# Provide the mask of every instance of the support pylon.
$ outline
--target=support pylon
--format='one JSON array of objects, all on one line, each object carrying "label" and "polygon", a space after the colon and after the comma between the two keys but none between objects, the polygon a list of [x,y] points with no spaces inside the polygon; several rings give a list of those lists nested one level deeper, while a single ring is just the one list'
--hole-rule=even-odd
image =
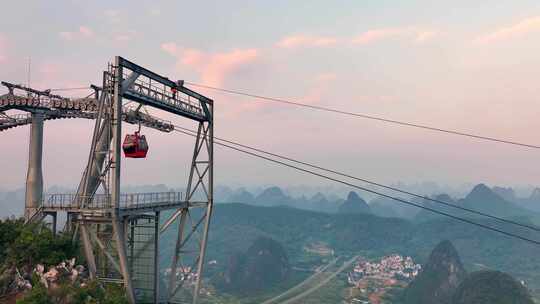
[{"label": "support pylon", "polygon": [[41,204],[43,192],[42,152],[43,150],[43,124],[44,118],[42,114],[38,113],[32,113],[32,121],[30,130],[29,151],[28,168],[26,180],[25,209],[25,218],[27,221],[32,218],[39,208]]}]

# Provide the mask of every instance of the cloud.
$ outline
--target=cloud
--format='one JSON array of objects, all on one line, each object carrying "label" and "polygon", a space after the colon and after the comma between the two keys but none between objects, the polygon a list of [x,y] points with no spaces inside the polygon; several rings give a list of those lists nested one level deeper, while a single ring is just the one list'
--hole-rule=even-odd
[{"label": "cloud", "polygon": [[317,82],[326,82],[333,81],[337,79],[337,75],[333,73],[324,73],[317,75],[316,78],[315,78]]},{"label": "cloud", "polygon": [[327,47],[332,46],[337,44],[338,39],[333,37],[320,36],[302,35],[293,35],[285,37],[278,42],[276,46],[280,48],[286,48],[293,49],[291,48],[310,47]]},{"label": "cloud", "polygon": [[90,37],[94,36],[94,32],[89,28],[84,26],[80,26],[79,28],[79,32],[82,36],[89,37]]},{"label": "cloud", "polygon": [[[63,62],[62,60],[49,60],[41,58],[43,59],[32,61],[32,72],[31,85],[37,89],[58,88],[83,87],[89,85],[88,80],[88,73],[84,72],[79,73],[76,75],[72,75],[73,69],[77,69],[80,71],[87,71],[89,67],[85,64]],[[87,94],[91,91],[82,91],[77,90],[73,91],[68,91],[56,92],[63,96],[74,96],[81,97],[81,94]]]},{"label": "cloud", "polygon": [[371,30],[367,31],[352,39],[352,42],[356,44],[368,44],[377,41],[389,38],[393,38],[404,35],[409,29],[395,28],[387,28],[383,29],[379,29]]},{"label": "cloud", "polygon": [[229,52],[219,53],[207,53],[196,49],[179,47],[174,43],[170,42],[161,44],[161,49],[177,59],[176,66],[180,69],[188,65],[201,74],[201,80],[204,84],[214,86],[221,86],[227,76],[237,70],[241,67],[254,61],[258,58],[259,53],[257,49],[236,49]]},{"label": "cloud", "polygon": [[419,31],[416,35],[415,42],[419,43],[423,43],[432,39],[438,35],[438,32],[433,30],[427,30],[423,31]]},{"label": "cloud", "polygon": [[501,28],[495,31],[482,36],[476,39],[476,42],[481,43],[489,43],[519,37],[535,32],[540,32],[540,16],[538,17],[533,17],[525,19],[513,25],[507,27]]},{"label": "cloud", "polygon": [[60,32],[59,34],[62,39],[67,40],[73,40],[75,35],[74,34],[73,32]]},{"label": "cloud", "polygon": [[422,43],[427,41],[433,38],[437,35],[437,31],[427,29],[423,29],[415,27],[398,27],[394,28],[384,28],[369,30],[353,38],[351,41],[354,44],[360,44],[362,45],[374,43],[380,41],[391,39],[409,39],[414,42],[418,43]]},{"label": "cloud", "polygon": [[154,16],[160,16],[161,14],[161,10],[157,8],[153,8],[148,11],[149,15]]},{"label": "cloud", "polygon": [[161,49],[169,54],[173,56],[176,56],[177,50],[178,52],[178,48],[176,44],[177,43],[170,42],[166,42],[168,43],[162,43],[161,45]]},{"label": "cloud", "polygon": [[416,27],[397,27],[395,28],[384,28],[369,30],[355,37],[346,39],[341,39],[330,36],[302,35],[304,34],[287,36],[283,38],[275,44],[276,47],[286,49],[322,47],[329,47],[341,44],[350,43],[364,45],[387,39],[405,38],[416,43],[423,43],[434,38],[438,35],[438,31]]},{"label": "cloud", "polygon": [[299,98],[300,101],[304,103],[313,104],[319,102],[327,95],[332,84],[337,78],[337,75],[333,73],[322,73],[315,76],[313,80],[313,85],[305,95]]},{"label": "cloud", "polygon": [[120,18],[120,11],[112,9],[107,9],[109,10],[105,10],[103,14],[104,14],[109,21],[109,22],[114,23],[118,23],[121,21]]},{"label": "cloud", "polygon": [[61,32],[59,33],[60,37],[64,40],[70,41],[80,39],[86,39],[93,38],[95,35],[92,29],[86,26],[80,26],[78,30],[79,31],[67,31]]},{"label": "cloud", "polygon": [[127,42],[133,40],[138,34],[139,33],[133,30],[129,30],[121,33],[116,34],[114,37],[113,37],[115,41],[120,42]]}]

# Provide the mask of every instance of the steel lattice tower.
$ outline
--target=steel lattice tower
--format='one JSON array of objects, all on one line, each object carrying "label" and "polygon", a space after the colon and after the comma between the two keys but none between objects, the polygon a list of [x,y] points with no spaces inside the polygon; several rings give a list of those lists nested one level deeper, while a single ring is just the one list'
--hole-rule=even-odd
[{"label": "steel lattice tower", "polygon": [[[85,255],[92,275],[104,279],[122,279],[130,302],[143,301],[135,291],[153,289],[153,299],[155,303],[162,301],[159,293],[159,234],[168,229],[174,222],[178,221],[176,244],[172,257],[167,296],[167,302],[174,302],[176,296],[188,279],[186,269],[180,261],[187,260],[195,265],[187,271],[192,275],[191,269],[196,269],[193,293],[193,303],[197,301],[200,288],[210,220],[213,204],[213,101],[184,87],[182,83],[176,83],[132,63],[120,57],[116,57],[114,62],[104,74],[103,88],[100,98],[100,107],[96,121],[88,163],[79,188],[77,200],[81,210],[71,221],[78,224],[85,249]],[[169,112],[189,119],[198,123],[198,131],[190,169],[186,195],[184,196],[173,193],[158,194],[147,196],[122,196],[120,192],[121,180],[121,161],[122,119],[123,99]],[[140,260],[151,243],[153,254],[153,266],[145,268],[153,269],[153,286],[148,286],[144,280],[139,281],[143,288],[136,283],[137,269],[149,263]],[[187,259],[181,254],[186,243],[184,233],[188,231],[194,233],[202,229],[202,236],[197,250],[191,252],[195,254],[195,258]],[[174,209],[175,211],[160,229],[160,211]],[[193,216],[192,208],[203,208],[199,220],[194,223],[185,219]],[[138,234],[149,235],[138,231],[152,229],[154,236],[137,243]],[[103,199],[96,198],[96,190],[101,184]],[[203,199],[196,201],[194,194],[203,192]],[[141,228],[141,222],[146,222],[146,228]],[[150,276],[143,271],[139,276]]]}]

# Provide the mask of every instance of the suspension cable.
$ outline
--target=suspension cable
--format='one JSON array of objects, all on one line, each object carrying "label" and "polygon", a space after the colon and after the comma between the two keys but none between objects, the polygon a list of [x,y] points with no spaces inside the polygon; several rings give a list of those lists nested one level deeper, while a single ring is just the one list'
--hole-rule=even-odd
[{"label": "suspension cable", "polygon": [[[215,144],[271,162],[297,170],[306,173],[355,188],[359,190],[384,197],[401,203],[415,207],[450,218],[486,229],[538,245],[540,245],[540,242],[535,240],[531,239],[509,232],[496,228],[480,223],[478,223],[472,220],[441,211],[412,202],[361,186],[323,174],[283,162],[257,153],[246,150],[221,142],[221,139],[215,138],[219,140],[214,142]],[[537,227],[527,225],[515,222],[506,222],[509,223],[538,231]],[[196,134],[181,129],[175,129],[176,131],[196,138]],[[507,220],[486,214],[485,216],[500,220],[509,221]]]},{"label": "suspension cable", "polygon": [[535,149],[540,149],[540,145],[531,144],[519,142],[512,140],[503,139],[454,130],[446,129],[417,123],[402,121],[376,116],[342,110],[297,102],[280,98],[268,97],[251,93],[240,91],[221,88],[186,81],[185,83],[189,85],[223,92],[238,95],[249,97],[259,100],[270,102],[274,102],[321,111],[329,112],[360,118],[379,121],[396,125],[411,127],[461,136],[499,143],[512,145]]}]

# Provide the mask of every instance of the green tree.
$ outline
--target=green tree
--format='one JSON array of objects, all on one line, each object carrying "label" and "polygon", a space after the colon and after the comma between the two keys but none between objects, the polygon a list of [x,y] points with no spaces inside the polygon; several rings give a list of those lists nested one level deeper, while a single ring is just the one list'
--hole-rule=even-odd
[{"label": "green tree", "polygon": [[22,218],[18,219],[13,218],[9,218],[4,220],[0,220],[0,261],[4,261],[6,260],[8,248],[13,244],[18,237],[24,225],[24,221]]},{"label": "green tree", "polygon": [[23,299],[17,301],[16,303],[19,304],[52,304],[54,303],[51,297],[48,295],[47,290],[42,284],[38,283],[34,285],[34,286],[31,290],[31,291],[26,294]]},{"label": "green tree", "polygon": [[[9,263],[18,267],[32,266],[38,263],[49,265],[57,264],[63,260],[77,256],[78,249],[76,244],[73,244],[70,237],[65,234],[54,235],[50,229],[41,223],[25,224],[21,221],[15,221],[7,220],[0,223],[0,237],[7,240],[3,243],[5,259]],[[8,229],[11,229],[11,237],[5,234],[9,234]]]}]

